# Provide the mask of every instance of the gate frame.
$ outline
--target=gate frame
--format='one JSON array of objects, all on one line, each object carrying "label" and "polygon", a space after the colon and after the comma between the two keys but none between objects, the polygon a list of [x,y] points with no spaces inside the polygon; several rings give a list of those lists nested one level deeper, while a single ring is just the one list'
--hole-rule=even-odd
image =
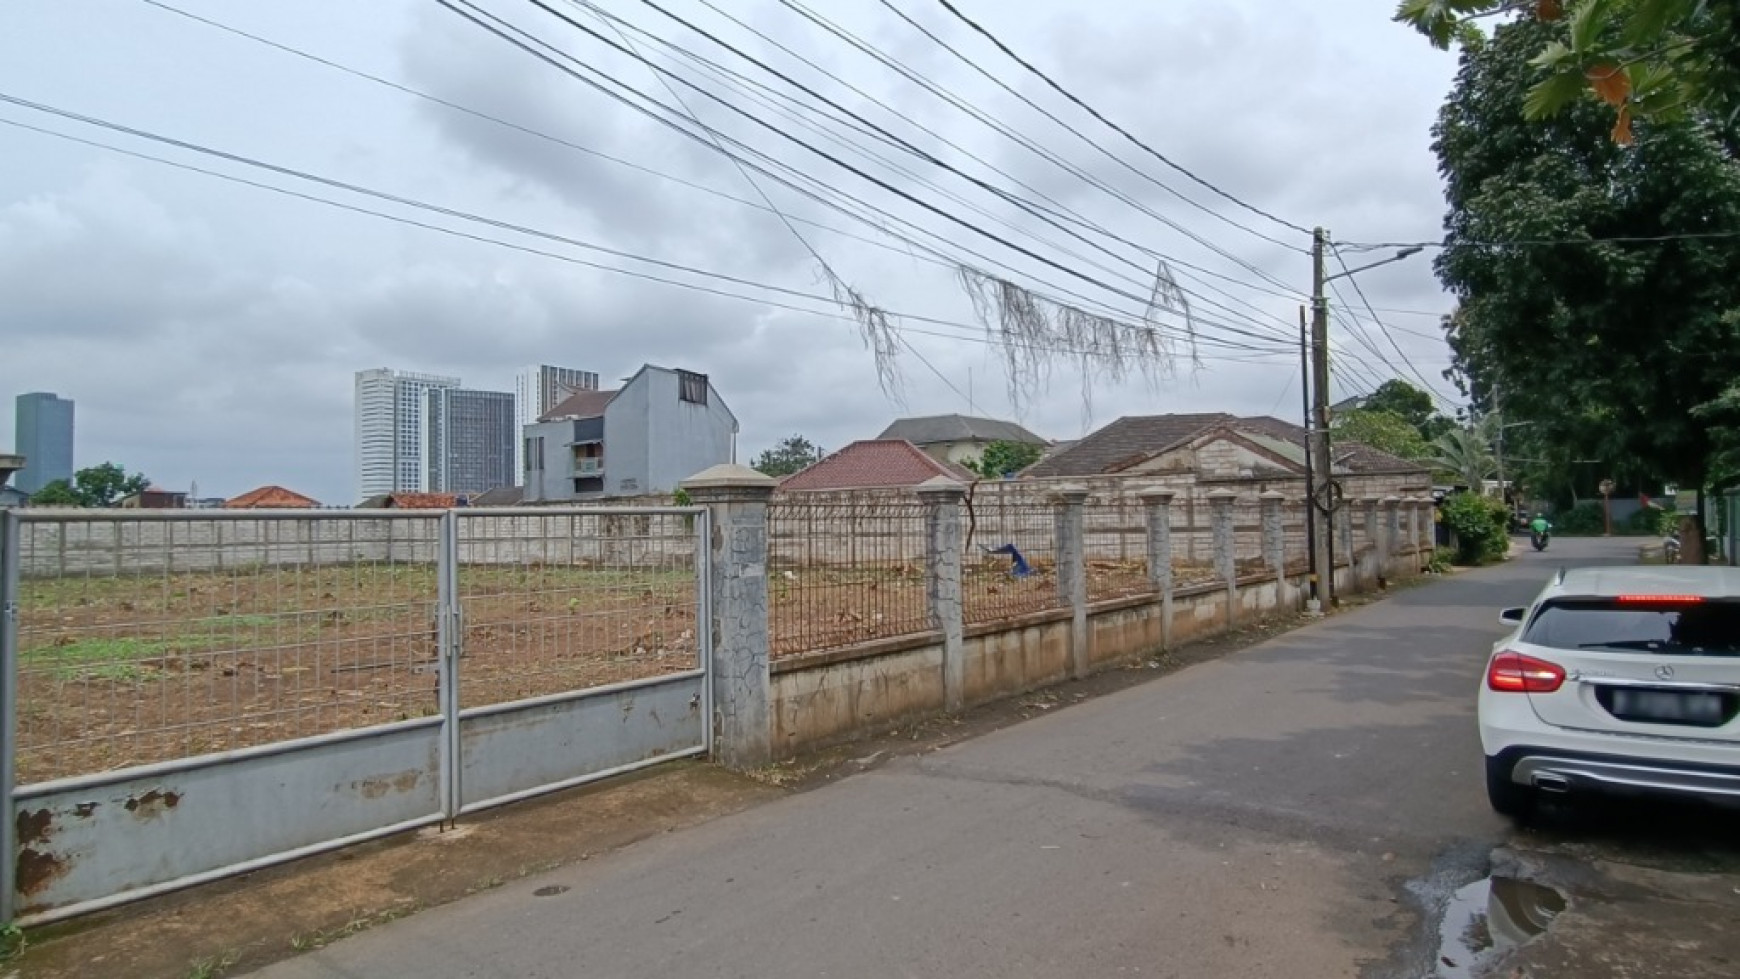
[{"label": "gate frame", "polygon": [[[95,512],[43,515],[38,522],[124,523],[141,521],[215,521],[433,520],[436,527],[436,594],[434,598],[439,691],[438,716],[343,730],[36,783],[22,797],[27,800],[70,791],[95,790],[137,781],[394,734],[440,724],[435,746],[436,810],[426,815],[254,857],[54,907],[19,918],[17,884],[18,837],[16,815],[21,795],[16,781],[21,573],[25,515],[11,508],[0,512],[0,818],[0,926],[15,924],[35,927],[431,825],[452,826],[463,815],[687,757],[712,755],[715,745],[715,727],[710,543],[713,523],[708,507],[561,507],[450,509],[436,514],[425,511],[305,510]],[[460,667],[464,642],[464,605],[460,592],[460,520],[467,516],[685,516],[693,519],[691,532],[696,594],[696,664],[683,672],[461,710]],[[464,720],[679,681],[700,680],[701,741],[688,747],[465,805],[463,797]]]}]

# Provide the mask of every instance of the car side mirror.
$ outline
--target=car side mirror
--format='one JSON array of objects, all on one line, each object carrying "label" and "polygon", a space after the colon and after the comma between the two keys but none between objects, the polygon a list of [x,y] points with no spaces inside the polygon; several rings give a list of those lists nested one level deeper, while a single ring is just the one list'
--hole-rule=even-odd
[{"label": "car side mirror", "polygon": [[1527,609],[1522,607],[1504,609],[1501,613],[1499,617],[1501,624],[1514,626],[1523,624]]}]

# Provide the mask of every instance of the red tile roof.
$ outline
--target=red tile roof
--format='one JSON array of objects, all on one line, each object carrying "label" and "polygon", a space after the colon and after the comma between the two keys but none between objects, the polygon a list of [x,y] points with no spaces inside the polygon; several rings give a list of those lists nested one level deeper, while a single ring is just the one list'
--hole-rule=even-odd
[{"label": "red tile roof", "polygon": [[312,498],[277,485],[265,485],[228,500],[223,504],[224,508],[241,509],[257,509],[312,508],[320,506],[318,502]]},{"label": "red tile roof", "polygon": [[454,494],[418,492],[397,492],[387,496],[385,506],[389,508],[412,509],[448,509],[458,506],[458,495]]},{"label": "red tile roof", "polygon": [[601,391],[586,390],[577,392],[557,404],[539,417],[539,421],[550,421],[568,419],[583,419],[601,416],[607,406],[618,392],[617,390]]},{"label": "red tile roof", "polygon": [[780,492],[914,487],[938,475],[967,483],[975,478],[970,472],[958,466],[938,461],[907,441],[878,439],[854,442],[785,480],[779,487]]}]

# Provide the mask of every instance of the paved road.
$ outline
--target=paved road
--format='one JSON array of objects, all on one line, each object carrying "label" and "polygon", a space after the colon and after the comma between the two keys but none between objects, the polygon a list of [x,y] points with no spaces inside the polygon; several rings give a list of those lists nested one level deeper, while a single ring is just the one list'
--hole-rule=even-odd
[{"label": "paved road", "polygon": [[265,979],[629,976],[834,977],[1421,976],[1440,968],[1435,916],[1445,894],[1486,874],[1488,854],[1513,831],[1485,807],[1472,714],[1474,692],[1501,606],[1524,603],[1558,565],[1624,557],[1624,545],[1559,540],[1552,551],[1408,591],[1232,656],[968,742],[397,922],[260,972]]}]

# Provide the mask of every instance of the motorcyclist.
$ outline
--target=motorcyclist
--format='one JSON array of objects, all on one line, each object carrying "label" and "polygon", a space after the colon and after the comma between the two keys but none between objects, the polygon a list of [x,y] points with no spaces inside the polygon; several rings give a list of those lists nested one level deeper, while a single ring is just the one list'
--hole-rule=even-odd
[{"label": "motorcyclist", "polygon": [[1549,534],[1551,529],[1551,523],[1545,518],[1544,514],[1537,513],[1529,525],[1532,534],[1539,536],[1545,536]]}]

